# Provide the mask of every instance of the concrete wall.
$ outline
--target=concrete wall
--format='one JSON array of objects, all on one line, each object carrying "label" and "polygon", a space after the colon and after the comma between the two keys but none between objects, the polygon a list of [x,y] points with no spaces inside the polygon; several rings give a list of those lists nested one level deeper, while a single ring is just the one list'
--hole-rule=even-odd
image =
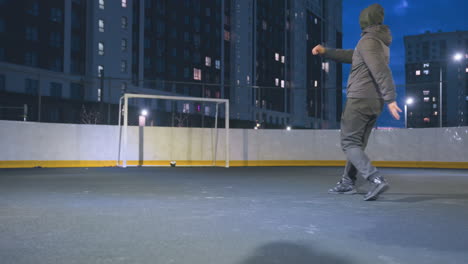
[{"label": "concrete wall", "polygon": [[[0,167],[68,166],[111,166],[116,164],[119,145],[119,131],[117,126],[91,125],[55,124],[9,121],[0,121]],[[230,129],[230,145],[231,165],[237,166],[250,165],[342,165],[345,158],[339,146],[339,130],[258,130]],[[468,127],[459,128],[407,129],[377,130],[371,136],[367,152],[373,160],[382,161],[381,166],[418,167],[444,167],[443,164],[458,163],[457,167],[468,167]],[[215,148],[216,130],[199,128],[129,127],[128,161],[130,165],[168,165],[168,161],[175,160],[180,164],[197,165],[210,165],[217,148],[217,161],[225,160],[225,136],[223,128],[218,130],[218,147]]]}]

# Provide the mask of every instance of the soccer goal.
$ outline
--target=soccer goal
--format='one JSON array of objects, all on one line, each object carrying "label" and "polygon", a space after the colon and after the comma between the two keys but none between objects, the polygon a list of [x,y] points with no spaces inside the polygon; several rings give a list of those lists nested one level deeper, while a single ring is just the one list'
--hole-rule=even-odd
[{"label": "soccer goal", "polygon": [[[119,100],[119,116],[118,123],[119,129],[117,166],[125,168],[129,166],[190,166],[229,167],[229,100],[225,99],[158,95],[125,93]],[[224,110],[224,129],[217,120],[221,118],[222,110]],[[144,110],[138,105],[145,105]],[[224,143],[222,138],[224,134]]]}]

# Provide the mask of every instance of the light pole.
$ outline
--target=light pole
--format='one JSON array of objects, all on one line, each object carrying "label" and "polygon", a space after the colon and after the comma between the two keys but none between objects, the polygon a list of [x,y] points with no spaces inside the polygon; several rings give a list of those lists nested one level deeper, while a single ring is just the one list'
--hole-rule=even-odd
[{"label": "light pole", "polygon": [[405,128],[408,128],[407,115],[407,111],[408,105],[412,105],[414,101],[413,98],[407,98],[407,99],[404,106],[405,122]]},{"label": "light pole", "polygon": [[140,114],[139,117],[139,126],[146,126],[146,118],[148,115],[148,110],[144,109],[143,109]]},{"label": "light pole", "polygon": [[[440,81],[439,94],[440,92],[439,101],[439,105],[440,109],[439,113],[440,119],[439,117],[440,127],[443,127],[443,105],[442,101],[443,97],[443,82],[442,65],[440,65]],[[463,58],[463,54],[461,53],[457,53],[453,55],[453,60],[457,62],[460,62]]]},{"label": "light pole", "polygon": [[460,53],[456,53],[453,58],[454,60],[458,62],[462,60],[463,56],[464,55]]},{"label": "light pole", "polygon": [[439,116],[439,120],[440,126],[442,129],[442,121],[443,117],[442,108],[442,96],[443,88],[442,90],[443,85],[442,65],[440,65],[440,77],[439,94],[439,109],[440,107]]}]

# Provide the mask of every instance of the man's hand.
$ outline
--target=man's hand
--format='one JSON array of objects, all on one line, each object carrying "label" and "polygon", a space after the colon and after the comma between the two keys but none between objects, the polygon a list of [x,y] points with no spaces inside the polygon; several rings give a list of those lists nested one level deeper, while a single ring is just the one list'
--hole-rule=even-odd
[{"label": "man's hand", "polygon": [[312,50],[312,54],[315,55],[321,55],[325,53],[325,49],[322,45],[319,45],[315,46]]},{"label": "man's hand", "polygon": [[391,102],[393,103],[388,104],[388,108],[391,114],[396,120],[400,120],[400,115],[398,114],[402,112],[402,111],[398,106],[396,102],[397,101]]}]

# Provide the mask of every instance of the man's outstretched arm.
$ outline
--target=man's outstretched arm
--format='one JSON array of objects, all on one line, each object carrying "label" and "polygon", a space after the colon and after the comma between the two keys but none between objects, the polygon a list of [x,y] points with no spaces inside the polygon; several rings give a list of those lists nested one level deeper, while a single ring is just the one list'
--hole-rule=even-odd
[{"label": "man's outstretched arm", "polygon": [[324,57],[325,58],[333,60],[340,63],[346,63],[351,64],[354,51],[355,50],[349,49],[351,50],[336,49],[330,48],[326,48],[321,45],[318,45],[312,49],[312,54],[315,55],[320,55]]}]

